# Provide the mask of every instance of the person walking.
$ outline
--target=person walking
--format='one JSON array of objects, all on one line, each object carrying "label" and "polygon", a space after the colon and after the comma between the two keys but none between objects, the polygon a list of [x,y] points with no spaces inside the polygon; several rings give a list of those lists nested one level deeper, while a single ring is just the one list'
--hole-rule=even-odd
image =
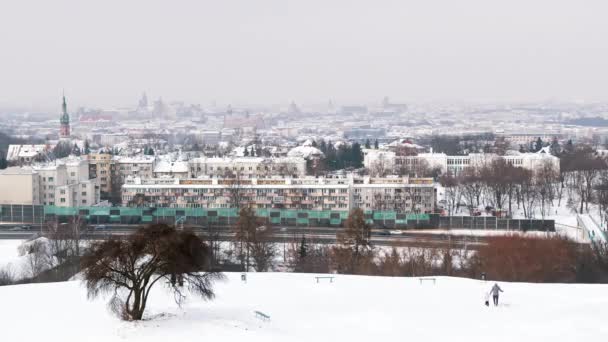
[{"label": "person walking", "polygon": [[493,300],[494,305],[497,306],[498,304],[499,298],[499,294],[500,292],[504,292],[498,285],[496,282],[491,289],[490,292],[492,294]]}]

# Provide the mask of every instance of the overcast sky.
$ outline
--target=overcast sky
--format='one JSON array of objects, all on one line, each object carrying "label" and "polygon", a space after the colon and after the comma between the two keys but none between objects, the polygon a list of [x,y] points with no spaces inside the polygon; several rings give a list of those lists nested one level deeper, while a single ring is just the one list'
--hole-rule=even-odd
[{"label": "overcast sky", "polygon": [[273,104],[294,101],[300,103],[323,103],[332,98],[336,103],[377,102],[386,94],[396,101],[466,101],[608,100],[608,1],[506,0],[385,1],[325,0],[194,0],[190,1],[120,0],[87,1],[79,0],[3,0],[0,6],[0,103],[35,107],[57,106],[63,88],[73,105],[104,106],[134,105],[144,89],[152,97],[208,104],[215,100],[219,103],[242,103]]}]

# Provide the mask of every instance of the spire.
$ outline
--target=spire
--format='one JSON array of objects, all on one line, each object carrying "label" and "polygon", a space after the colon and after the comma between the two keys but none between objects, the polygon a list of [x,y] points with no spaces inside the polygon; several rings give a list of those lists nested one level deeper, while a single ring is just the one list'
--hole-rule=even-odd
[{"label": "spire", "polygon": [[62,106],[63,114],[67,114],[67,106],[66,101],[65,94],[63,91],[63,101]]}]

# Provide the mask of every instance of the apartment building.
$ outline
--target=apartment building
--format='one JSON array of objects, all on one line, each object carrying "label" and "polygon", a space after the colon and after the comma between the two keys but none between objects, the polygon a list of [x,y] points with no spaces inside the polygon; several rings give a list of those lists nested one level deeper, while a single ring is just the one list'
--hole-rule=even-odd
[{"label": "apartment building", "polygon": [[154,156],[144,155],[138,155],[132,157],[118,156],[114,156],[113,159],[114,173],[124,179],[130,176],[132,177],[153,178],[153,172],[156,160]]},{"label": "apartment building", "polygon": [[[213,177],[190,179],[169,178],[152,179],[128,178],[122,188],[122,205],[144,205],[154,207],[182,207],[231,208],[245,205],[254,208],[269,208],[315,210],[349,211],[358,207],[367,210],[395,210],[401,212],[433,212],[435,202],[435,185],[432,179],[410,179],[406,177],[396,177],[374,178],[349,175],[340,177],[324,178],[308,177],[296,178],[275,176],[267,178],[249,178],[245,179]],[[382,193],[382,201],[378,199],[377,193]]]},{"label": "apartment building", "polygon": [[252,178],[272,175],[293,176],[304,176],[306,173],[306,159],[298,157],[279,157],[275,158],[253,157],[205,157],[201,158],[195,158],[189,161],[190,173],[190,178],[195,178],[201,176],[215,176],[238,175],[242,178]]},{"label": "apartment building", "polygon": [[109,153],[102,151],[97,153],[91,153],[88,155],[89,169],[89,173],[91,178],[96,178],[98,181],[101,193],[105,196],[111,192],[112,188],[112,180],[113,156]]},{"label": "apartment building", "polygon": [[382,150],[366,150],[364,154],[364,166],[369,170],[372,175],[380,175],[388,173],[406,174],[420,172],[423,168],[438,169],[443,173],[449,173],[456,175],[460,173],[468,167],[481,167],[488,164],[493,160],[498,158],[502,158],[509,164],[531,170],[537,170],[549,163],[558,173],[560,168],[559,159],[549,153],[548,148],[544,148],[538,152],[532,153],[521,153],[517,151],[509,151],[503,156],[490,153],[472,153],[468,155],[458,156],[451,156],[444,153],[422,153],[412,156],[401,156],[392,151]]},{"label": "apartment building", "polygon": [[44,144],[32,145],[15,145],[11,144],[8,148],[6,157],[7,161],[13,162],[17,162],[21,164],[27,164],[44,159],[44,155],[49,151],[49,146]]},{"label": "apartment building", "polygon": [[100,188],[97,179],[89,177],[89,171],[88,160],[83,158],[76,158],[72,157],[55,161],[51,163],[35,165],[31,167],[39,174],[40,202],[44,205],[52,205],[69,207],[72,206],[85,206],[97,204],[100,200]]},{"label": "apartment building", "polygon": [[41,204],[40,197],[40,191],[39,176],[37,172],[30,168],[10,167],[0,171],[0,204],[26,204],[37,205]]},{"label": "apartment building", "polygon": [[0,172],[0,188],[2,192],[0,203],[5,204],[34,204],[64,206],[84,206],[97,204],[100,200],[100,190],[96,179],[89,179],[89,168],[87,160],[74,157],[70,157],[43,164],[37,164],[25,167],[13,167]]}]

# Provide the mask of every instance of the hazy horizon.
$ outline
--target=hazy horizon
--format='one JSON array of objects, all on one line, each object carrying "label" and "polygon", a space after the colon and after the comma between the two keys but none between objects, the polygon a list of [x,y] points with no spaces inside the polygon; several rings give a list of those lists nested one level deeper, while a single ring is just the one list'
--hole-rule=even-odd
[{"label": "hazy horizon", "polygon": [[212,102],[243,104],[325,103],[331,99],[336,103],[379,103],[385,94],[396,102],[462,101],[515,102],[554,100],[563,101],[608,101],[605,82],[608,77],[608,45],[604,42],[608,34],[608,4],[604,1],[514,0],[506,2],[482,0],[436,1],[271,0],[247,1],[226,0],[222,1],[78,1],[74,0],[40,1],[25,0],[4,5],[0,14],[0,78],[0,105],[58,109],[62,89],[66,92],[72,109],[84,105],[92,107],[133,106],[144,90],[154,99],[179,100],[206,105]]}]

